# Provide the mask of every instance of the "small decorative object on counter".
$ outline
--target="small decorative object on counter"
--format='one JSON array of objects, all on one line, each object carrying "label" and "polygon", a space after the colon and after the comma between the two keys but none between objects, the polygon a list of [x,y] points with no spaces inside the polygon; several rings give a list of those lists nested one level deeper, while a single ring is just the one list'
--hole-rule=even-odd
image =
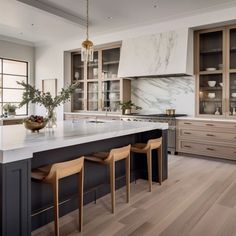
[{"label": "small decorative object on counter", "polygon": [[11,103],[7,103],[3,106],[4,114],[6,117],[9,116],[15,116],[16,114],[16,112],[17,106],[11,104]]},{"label": "small decorative object on counter", "polygon": [[142,108],[136,105],[130,100],[131,101],[121,103],[120,101],[119,105],[121,106],[122,112],[122,113],[127,115],[130,114],[131,114],[132,109],[137,110],[141,110]]},{"label": "small decorative object on counter", "polygon": [[30,102],[36,104],[42,105],[46,108],[47,112],[48,125],[47,126],[48,128],[52,128],[57,125],[56,124],[56,119],[55,108],[66,102],[70,100],[71,94],[74,93],[75,89],[77,88],[79,84],[78,82],[69,86],[66,88],[62,88],[62,89],[59,95],[57,95],[53,98],[50,92],[42,93],[44,92],[40,91],[34,87],[24,82],[17,82],[18,84],[22,86],[25,90],[23,94],[22,102],[20,103],[19,107],[21,107]]},{"label": "small decorative object on counter", "polygon": [[215,115],[220,115],[219,107],[217,107],[216,110]]},{"label": "small decorative object on counter", "polygon": [[175,114],[175,109],[166,109],[166,115],[169,116],[174,116]]},{"label": "small decorative object on counter", "polygon": [[39,130],[45,127],[47,123],[48,120],[47,119],[42,117],[43,116],[32,115],[31,116],[25,119],[23,123],[24,123],[25,128],[31,130],[33,132],[39,132]]},{"label": "small decorative object on counter", "polygon": [[236,116],[236,108],[234,106],[233,109],[232,115],[235,116]]}]

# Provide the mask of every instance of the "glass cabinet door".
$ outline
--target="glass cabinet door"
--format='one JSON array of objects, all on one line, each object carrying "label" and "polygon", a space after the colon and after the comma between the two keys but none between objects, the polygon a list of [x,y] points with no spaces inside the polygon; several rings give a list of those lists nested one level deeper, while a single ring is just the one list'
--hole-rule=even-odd
[{"label": "glass cabinet door", "polygon": [[200,50],[199,61],[199,115],[222,115],[224,110],[223,105],[223,92],[224,88],[223,79],[223,31],[217,31],[215,32],[209,32],[200,34],[199,43]]},{"label": "glass cabinet door", "polygon": [[81,60],[81,54],[77,53],[76,54],[72,54],[72,83],[78,82],[79,80],[79,85],[78,87],[72,95],[72,110],[75,111],[83,110],[85,109],[85,105],[84,86],[84,64]]},{"label": "glass cabinet door", "polygon": [[102,52],[102,79],[117,79],[118,70],[120,55],[120,48],[112,48],[114,49],[110,49],[104,50]]},{"label": "glass cabinet door", "polygon": [[102,84],[102,99],[103,103],[102,108],[103,111],[109,110],[110,111],[115,112],[119,111],[120,93],[120,81],[118,80],[116,81],[104,81]]},{"label": "glass cabinet door", "polygon": [[85,104],[84,87],[84,82],[80,82],[78,88],[76,88],[75,92],[73,94],[73,110],[84,110],[85,108]]},{"label": "glass cabinet door", "polygon": [[72,59],[73,61],[73,69],[72,74],[73,78],[73,82],[75,82],[79,80],[84,80],[84,65],[82,61],[81,60],[81,54],[74,54]]},{"label": "glass cabinet door", "polygon": [[96,79],[97,80],[99,75],[98,70],[98,51],[97,51],[95,52],[94,53],[94,60],[93,62],[89,62],[87,66],[87,79],[90,80]]},{"label": "glass cabinet door", "polygon": [[221,71],[223,68],[223,31],[216,31],[218,32],[214,32],[204,33],[200,34],[200,71],[204,71],[206,72],[213,73],[217,71],[217,70]]},{"label": "glass cabinet door", "polygon": [[88,82],[87,85],[87,109],[90,111],[98,111],[98,82]]},{"label": "glass cabinet door", "polygon": [[228,112],[230,116],[235,116],[236,118],[236,29],[230,29],[230,55],[230,59],[229,82],[229,92],[228,96],[229,102],[229,112]]},{"label": "glass cabinet door", "polygon": [[222,74],[214,74],[212,75],[200,75],[199,94],[199,114],[212,115],[222,115],[223,111],[223,81]]}]

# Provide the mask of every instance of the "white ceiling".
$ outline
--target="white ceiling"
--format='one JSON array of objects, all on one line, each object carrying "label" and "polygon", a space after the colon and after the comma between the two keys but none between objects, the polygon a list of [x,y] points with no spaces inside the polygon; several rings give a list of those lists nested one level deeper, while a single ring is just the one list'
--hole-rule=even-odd
[{"label": "white ceiling", "polygon": [[[93,34],[101,34],[143,25],[150,23],[158,22],[173,18],[179,18],[187,15],[196,14],[200,12],[208,12],[216,9],[220,9],[226,6],[236,6],[236,1],[228,0],[90,0],[90,10],[91,30]],[[85,31],[84,27],[60,17],[20,2],[16,0],[0,0],[0,34],[6,36],[28,41],[37,44],[44,42],[52,41],[57,39],[66,40],[75,37],[83,37]],[[37,0],[43,3],[49,5],[70,14],[81,18],[85,18],[85,0]],[[107,18],[112,17],[112,19]]]}]

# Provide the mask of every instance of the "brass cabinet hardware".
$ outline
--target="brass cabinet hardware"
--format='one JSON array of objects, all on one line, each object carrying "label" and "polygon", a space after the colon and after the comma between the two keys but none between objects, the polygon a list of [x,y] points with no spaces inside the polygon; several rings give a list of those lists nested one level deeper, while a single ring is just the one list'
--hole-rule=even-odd
[{"label": "brass cabinet hardware", "polygon": [[207,122],[206,126],[214,126],[214,124],[208,124]]},{"label": "brass cabinet hardware", "polygon": [[189,125],[193,124],[190,122],[184,122],[184,124]]},{"label": "brass cabinet hardware", "polygon": [[213,137],[215,137],[215,135],[211,134],[206,134],[206,136]]},{"label": "brass cabinet hardware", "polygon": [[191,147],[190,145],[184,145],[184,147],[188,148],[192,148]]},{"label": "brass cabinet hardware", "polygon": [[210,151],[215,151],[215,149],[211,148],[205,148]]},{"label": "brass cabinet hardware", "polygon": [[188,135],[193,133],[188,132],[184,132],[184,134],[188,134]]}]

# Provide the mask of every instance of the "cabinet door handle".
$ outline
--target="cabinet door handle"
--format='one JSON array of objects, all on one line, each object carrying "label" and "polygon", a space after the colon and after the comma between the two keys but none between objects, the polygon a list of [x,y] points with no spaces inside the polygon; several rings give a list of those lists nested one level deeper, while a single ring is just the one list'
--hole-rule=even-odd
[{"label": "cabinet door handle", "polygon": [[184,134],[188,134],[188,135],[193,133],[188,132],[184,132]]},{"label": "cabinet door handle", "polygon": [[214,124],[206,124],[206,126],[214,126]]},{"label": "cabinet door handle", "polygon": [[192,148],[191,147],[190,145],[184,145],[184,147],[188,148]]},{"label": "cabinet door handle", "polygon": [[210,151],[215,151],[215,149],[211,148],[205,148]]},{"label": "cabinet door handle", "polygon": [[184,122],[184,124],[189,125],[193,123],[190,122]]},{"label": "cabinet door handle", "polygon": [[206,134],[206,136],[213,137],[215,137],[215,135],[211,134]]}]

